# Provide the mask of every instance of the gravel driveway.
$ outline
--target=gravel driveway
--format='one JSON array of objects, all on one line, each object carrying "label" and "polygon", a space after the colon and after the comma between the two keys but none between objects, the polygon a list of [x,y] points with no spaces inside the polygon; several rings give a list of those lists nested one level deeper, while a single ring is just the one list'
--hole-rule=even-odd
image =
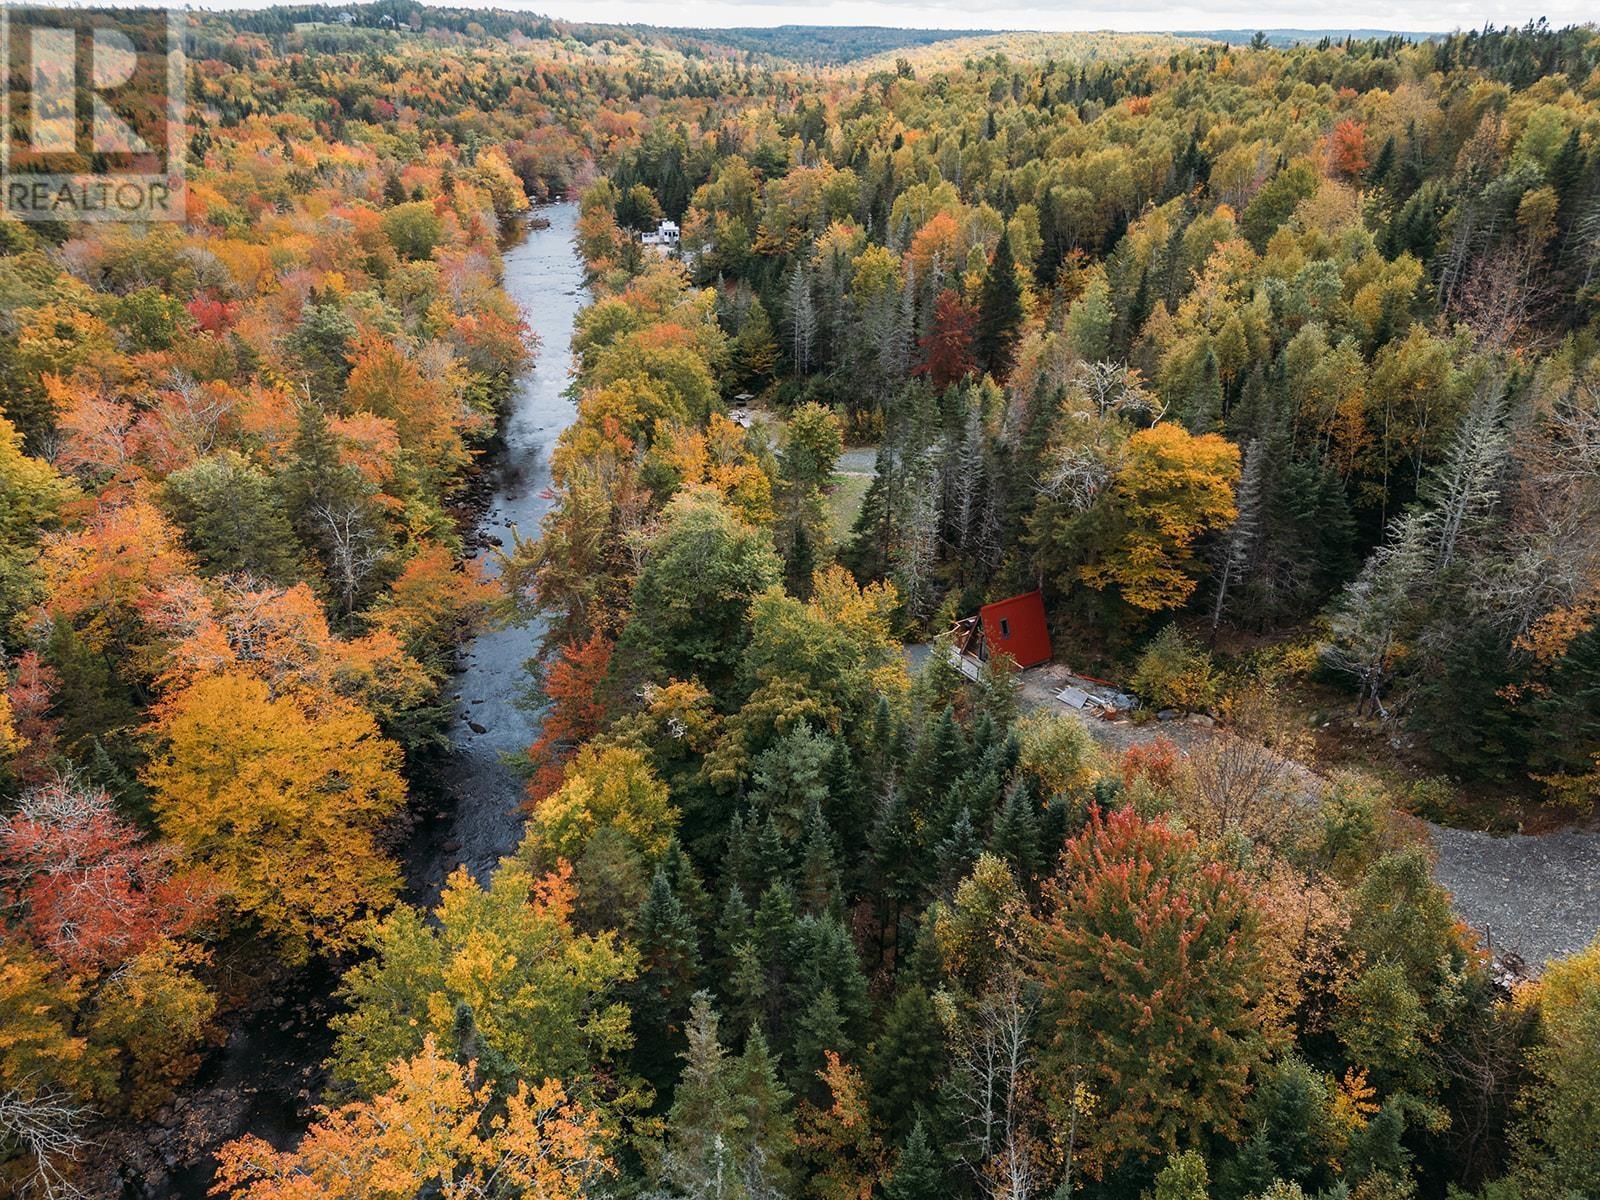
[{"label": "gravel driveway", "polygon": [[[1476,930],[1497,958],[1535,973],[1550,960],[1577,952],[1600,935],[1600,830],[1570,829],[1543,835],[1497,835],[1428,824],[1437,855],[1434,877],[1451,892],[1457,913]],[[1086,718],[1054,700],[1064,669],[1050,665],[1022,672],[1022,705],[1027,708],[1050,707],[1081,720],[1098,744],[1115,753],[1162,736],[1187,750],[1211,735],[1211,727],[1195,720],[1137,724]],[[914,668],[927,659],[927,646],[908,647],[908,656]]]},{"label": "gravel driveway", "polygon": [[1517,955],[1535,972],[1549,960],[1582,950],[1600,931],[1600,832],[1569,829],[1545,835],[1497,835],[1430,825],[1438,857],[1434,877],[1452,892],[1458,913],[1474,926],[1497,956]]}]

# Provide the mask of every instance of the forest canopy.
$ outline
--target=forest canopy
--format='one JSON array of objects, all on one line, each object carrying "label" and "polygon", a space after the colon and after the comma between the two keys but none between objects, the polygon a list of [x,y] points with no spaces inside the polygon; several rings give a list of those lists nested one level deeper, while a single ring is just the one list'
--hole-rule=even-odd
[{"label": "forest canopy", "polygon": [[[1600,788],[1600,35],[1593,27],[1306,39],[625,28],[393,1],[190,15],[187,221],[165,225],[0,223],[0,1187],[53,1196],[163,1193],[118,1168],[217,1099],[206,1066],[267,994],[322,981],[330,1009],[293,1130],[218,1145],[204,1185],[233,1200],[391,1196],[1070,1200],[1561,1200],[1600,1193],[1600,943],[1533,965],[1495,954],[1437,881],[1424,819],[1511,828],[1592,819]],[[415,828],[449,794],[461,651],[484,628],[536,621],[517,842],[494,871],[454,871],[437,897],[414,887]],[[535,347],[502,265],[533,208],[566,202],[588,291],[570,344],[572,418],[549,448],[549,516],[486,555],[478,524],[508,413]],[[985,603],[1037,590],[1060,663],[1119,680],[1144,702],[1129,721],[1081,720],[997,655],[963,673],[945,633]]]}]

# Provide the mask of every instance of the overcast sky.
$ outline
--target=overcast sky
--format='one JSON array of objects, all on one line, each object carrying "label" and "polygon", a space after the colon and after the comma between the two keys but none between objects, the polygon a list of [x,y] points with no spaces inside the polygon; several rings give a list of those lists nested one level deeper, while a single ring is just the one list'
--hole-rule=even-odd
[{"label": "overcast sky", "polygon": [[1063,2],[1059,0],[818,0],[814,4],[787,0],[676,0],[657,4],[642,0],[536,0],[530,4],[501,1],[493,6],[517,7],[566,19],[682,26],[759,26],[789,24],[884,25],[921,28],[1157,31],[1241,28],[1376,28],[1413,31],[1443,31],[1481,26],[1485,22],[1520,24],[1543,15],[1556,25],[1596,20],[1597,0],[1551,0],[1536,4],[1513,0],[1343,0],[1337,4],[1310,0],[1219,0],[1204,4],[1175,4],[1149,0]]}]

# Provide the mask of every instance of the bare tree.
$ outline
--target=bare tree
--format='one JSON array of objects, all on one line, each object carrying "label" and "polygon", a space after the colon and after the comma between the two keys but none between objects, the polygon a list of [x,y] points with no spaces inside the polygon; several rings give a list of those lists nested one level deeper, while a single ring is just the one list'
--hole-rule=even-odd
[{"label": "bare tree", "polygon": [[1246,734],[1222,732],[1197,747],[1188,758],[1187,786],[1181,806],[1186,821],[1204,837],[1221,837],[1234,833],[1269,846],[1286,846],[1294,832],[1303,826],[1308,812],[1301,799],[1302,784],[1291,762],[1278,747]]},{"label": "bare tree", "polygon": [[1083,512],[1093,505],[1110,481],[1112,473],[1111,465],[1099,447],[1094,445],[1076,445],[1062,448],[1048,461],[1042,474],[1035,480],[1034,487],[1036,494],[1060,501],[1072,512]]},{"label": "bare tree", "polygon": [[1492,234],[1487,236],[1482,250],[1448,293],[1447,310],[1467,324],[1484,347],[1498,352],[1519,343],[1558,294],[1542,272],[1544,258],[1537,245],[1525,239],[1512,245],[1496,244]]},{"label": "bare tree", "polygon": [[328,556],[327,565],[345,613],[353,612],[365,583],[385,560],[385,548],[381,532],[372,519],[366,505],[360,501],[337,498],[313,506],[310,514],[323,538]]},{"label": "bare tree", "polygon": [[791,276],[787,292],[787,306],[792,338],[792,356],[797,373],[803,376],[810,373],[812,353],[817,331],[817,310],[812,296],[810,277],[804,262],[796,267]]},{"label": "bare tree", "polygon": [[86,1200],[86,1193],[72,1180],[71,1167],[89,1143],[84,1133],[90,1114],[68,1094],[49,1087],[29,1094],[15,1089],[0,1093],[0,1148],[11,1147],[25,1160],[18,1193],[22,1198],[37,1197],[46,1200]]},{"label": "bare tree", "polygon": [[206,456],[214,447],[223,421],[235,407],[235,394],[231,389],[216,387],[203,387],[186,370],[174,373],[169,393],[173,403],[166,406],[165,413],[167,422],[192,447],[198,456]]},{"label": "bare tree", "polygon": [[898,583],[903,594],[907,613],[917,620],[926,617],[933,597],[933,572],[938,559],[941,497],[938,467],[933,451],[928,451],[906,471],[904,517],[893,553],[893,561]]},{"label": "bare tree", "polygon": [[1415,508],[1392,522],[1390,540],[1373,552],[1357,578],[1347,586],[1330,616],[1330,637],[1319,653],[1330,668],[1354,677],[1361,691],[1356,714],[1373,710],[1386,719],[1390,714],[1383,697],[1397,667],[1403,635],[1415,617],[1419,588],[1429,574],[1433,556],[1432,524],[1426,511]]},{"label": "bare tree", "polygon": [[1261,529],[1262,488],[1264,449],[1260,440],[1252,440],[1245,450],[1242,473],[1236,496],[1236,517],[1222,541],[1216,596],[1213,606],[1211,625],[1213,639],[1220,624],[1231,588],[1245,573]]},{"label": "bare tree", "polygon": [[1457,1084],[1447,1137],[1464,1183],[1475,1187],[1497,1174],[1508,1156],[1508,1129],[1518,1094],[1527,1081],[1526,1045],[1536,1014],[1529,1006],[1498,1004],[1485,1011],[1472,1012],[1452,1037],[1440,1040],[1436,1053],[1445,1074]]},{"label": "bare tree", "polygon": [[1113,413],[1140,422],[1153,424],[1165,415],[1167,405],[1145,388],[1140,371],[1122,362],[1103,360],[1079,364],[1073,380],[1080,387],[1102,417]]},{"label": "bare tree", "polygon": [[1577,261],[1586,265],[1581,286],[1585,289],[1589,288],[1600,274],[1600,192],[1592,195],[1574,223],[1569,237],[1569,241]]},{"label": "bare tree", "polygon": [[1513,467],[1504,490],[1505,519],[1492,553],[1476,554],[1471,562],[1470,593],[1479,609],[1514,642],[1525,637],[1539,618],[1553,611],[1583,604],[1600,594],[1600,389],[1578,381],[1549,403],[1542,421],[1516,435]]},{"label": "bare tree", "polygon": [[944,510],[952,548],[964,553],[973,536],[985,475],[982,414],[978,405],[970,402],[965,419],[944,438]]},{"label": "bare tree", "polygon": [[1508,442],[1504,424],[1505,400],[1503,385],[1497,381],[1483,385],[1456,432],[1442,468],[1435,477],[1431,526],[1434,545],[1433,574],[1438,574],[1452,566],[1462,536],[1492,511],[1500,494],[1500,484],[1508,459]]},{"label": "bare tree", "polygon": [[984,1191],[992,1200],[1028,1200],[1039,1185],[1043,1171],[1034,1125],[1032,1028],[1038,1004],[1017,964],[1008,961],[958,1028],[953,1086],[962,1110],[969,1139],[967,1161]]}]

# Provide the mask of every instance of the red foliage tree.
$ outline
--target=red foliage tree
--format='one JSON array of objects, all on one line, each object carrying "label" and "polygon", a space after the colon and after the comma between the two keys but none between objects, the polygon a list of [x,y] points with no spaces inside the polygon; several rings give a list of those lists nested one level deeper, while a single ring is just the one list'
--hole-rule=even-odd
[{"label": "red foliage tree", "polygon": [[1036,940],[1045,1048],[1041,1063],[1050,1076],[1047,1093],[1068,1098],[1083,1084],[1095,1093],[1095,1117],[1084,1166],[1102,1179],[1132,1156],[1159,1159],[1197,1137],[1235,1135],[1252,1071],[1267,1051],[1268,997],[1256,897],[1238,872],[1203,855],[1195,836],[1125,809],[1106,816],[1095,810],[1086,829],[1065,847],[1058,875],[1045,888],[1046,911]]},{"label": "red foliage tree", "polygon": [[539,736],[528,751],[535,772],[526,785],[530,802],[537,802],[555,791],[563,782],[564,766],[581,745],[602,730],[608,708],[602,692],[612,655],[612,644],[598,632],[582,643],[570,643],[562,647],[546,672],[544,692],[551,705],[543,719]]},{"label": "red foliage tree", "polygon": [[1180,761],[1180,753],[1176,744],[1166,737],[1157,737],[1149,742],[1132,745],[1123,753],[1120,763],[1120,774],[1124,788],[1131,788],[1137,780],[1146,780],[1159,791],[1171,786],[1176,777]]},{"label": "red foliage tree", "polygon": [[232,327],[237,317],[239,307],[237,303],[222,300],[209,292],[190,301],[185,307],[202,331],[215,334],[223,333]]},{"label": "red foliage tree", "polygon": [[1328,162],[1330,172],[1346,179],[1353,179],[1361,175],[1369,166],[1365,126],[1352,118],[1338,122],[1330,137]]},{"label": "red foliage tree", "polygon": [[109,795],[100,789],[61,779],[28,791],[15,813],[0,819],[0,898],[22,913],[22,925],[30,937],[74,968],[102,969],[128,960],[159,939],[183,936],[211,913],[215,896],[203,877],[176,869],[174,849],[165,844],[142,840],[138,828],[116,815]]},{"label": "red foliage tree", "polygon": [[42,661],[36,652],[29,650],[18,657],[16,677],[6,689],[6,697],[10,704],[15,731],[21,747],[10,762],[12,772],[25,784],[42,783],[49,775],[48,761],[55,748],[60,721],[52,715],[59,678],[54,669]]},{"label": "red foliage tree", "polygon": [[917,372],[928,376],[934,387],[941,390],[964,378],[977,368],[973,347],[978,314],[975,308],[967,303],[952,289],[944,289],[937,298],[932,330],[919,341],[924,359]]}]

